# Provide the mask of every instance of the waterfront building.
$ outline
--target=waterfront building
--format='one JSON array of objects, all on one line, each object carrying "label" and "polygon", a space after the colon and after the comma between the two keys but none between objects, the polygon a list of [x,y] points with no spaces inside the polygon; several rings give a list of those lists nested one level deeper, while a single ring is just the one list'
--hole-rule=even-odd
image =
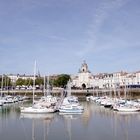
[{"label": "waterfront building", "polygon": [[101,73],[94,75],[89,71],[87,63],[84,61],[81,66],[77,75],[71,76],[72,84],[73,87],[80,88],[90,88],[107,89],[113,89],[121,87],[126,87],[124,86],[131,87],[140,87],[140,71],[130,73],[122,71],[118,72],[110,73]]},{"label": "waterfront building", "polygon": [[92,88],[93,86],[93,80],[94,78],[91,72],[89,71],[87,63],[84,61],[82,64],[80,69],[79,70],[78,74],[75,76],[71,76],[72,84],[73,87],[82,88]]},{"label": "waterfront building", "polygon": [[128,73],[126,72],[120,71],[122,72],[117,72],[113,73],[113,88],[122,87],[124,87],[126,85],[127,81],[127,79],[126,78]]},{"label": "waterfront building", "polygon": [[113,74],[111,73],[112,74],[105,73],[101,73],[96,75],[95,74],[93,84],[93,88],[101,88],[99,89],[108,88],[113,88],[114,87],[114,83]]},{"label": "waterfront building", "polygon": [[[33,75],[27,75],[23,74],[23,75],[18,74],[14,75],[15,74],[10,74],[6,76],[10,78],[12,83],[14,83],[20,78],[25,80],[28,79],[32,79],[33,81],[34,77]],[[37,75],[36,76],[37,78]]]},{"label": "waterfront building", "polygon": [[[107,89],[113,89],[121,87],[125,87],[125,86],[134,88],[139,87],[140,89],[140,71],[130,73],[122,71],[118,72],[110,73],[101,73],[94,75],[90,72],[87,64],[84,60],[78,72],[79,73],[75,75],[71,75],[71,83],[72,87],[83,89],[84,88],[90,88]],[[19,78],[24,79],[34,79],[34,76],[32,75],[28,75],[22,74],[24,75],[16,74],[18,75],[8,74],[10,75],[5,75],[8,76],[10,78],[12,83],[16,83],[16,82]],[[50,80],[54,80],[58,78],[60,76],[56,74],[55,75],[51,75],[49,76]],[[36,77],[40,77],[39,73]]]},{"label": "waterfront building", "polygon": [[137,87],[139,84],[140,86],[140,71],[132,73],[129,73],[127,76],[127,81],[126,81],[128,86]]},{"label": "waterfront building", "polygon": [[140,71],[139,71],[135,73],[135,83],[138,85],[140,85]]},{"label": "waterfront building", "polygon": [[93,81],[93,87],[101,89],[104,88],[108,89],[108,88],[112,89],[122,87],[126,87],[124,86],[131,87],[140,87],[140,71],[132,73],[129,73],[121,71],[122,72],[115,72],[110,74],[104,73],[95,75]]}]

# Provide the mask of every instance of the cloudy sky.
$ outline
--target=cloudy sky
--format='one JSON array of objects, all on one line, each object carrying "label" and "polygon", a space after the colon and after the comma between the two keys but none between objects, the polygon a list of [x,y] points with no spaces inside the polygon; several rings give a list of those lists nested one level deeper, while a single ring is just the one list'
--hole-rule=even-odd
[{"label": "cloudy sky", "polygon": [[21,74],[32,74],[35,60],[37,61],[37,68],[41,74],[58,74],[62,73],[73,74],[77,73],[84,59],[86,60],[90,70],[94,74],[105,72],[116,72],[121,70],[131,72],[140,70],[140,0],[0,0],[0,74],[6,73]]}]

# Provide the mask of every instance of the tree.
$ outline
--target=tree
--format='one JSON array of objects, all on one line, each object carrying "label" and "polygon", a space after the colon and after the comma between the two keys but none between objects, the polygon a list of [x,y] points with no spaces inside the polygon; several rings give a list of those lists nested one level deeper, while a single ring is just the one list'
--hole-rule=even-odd
[{"label": "tree", "polygon": [[60,77],[59,75],[57,79],[53,81],[53,85],[57,87],[63,87],[64,88],[69,80],[70,79],[70,75],[65,74],[61,74]]},{"label": "tree", "polygon": [[[11,85],[11,79],[5,75],[3,75],[3,88],[4,88],[8,89],[6,88],[11,87],[12,83]],[[0,78],[0,87],[2,84],[2,75]]]},{"label": "tree", "polygon": [[33,80],[31,78],[27,78],[24,82],[24,85],[28,86],[33,85]]},{"label": "tree", "polygon": [[44,81],[42,77],[37,77],[35,81],[35,85],[43,85],[44,83]]},{"label": "tree", "polygon": [[16,82],[16,86],[17,85],[21,86],[24,85],[25,81],[24,79],[20,78],[18,78]]}]

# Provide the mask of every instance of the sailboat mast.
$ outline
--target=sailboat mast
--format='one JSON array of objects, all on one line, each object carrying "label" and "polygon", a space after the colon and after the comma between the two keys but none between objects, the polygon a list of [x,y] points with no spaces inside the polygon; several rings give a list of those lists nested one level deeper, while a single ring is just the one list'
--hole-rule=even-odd
[{"label": "sailboat mast", "polygon": [[66,88],[67,92],[67,96],[71,96],[71,84],[70,80],[69,80],[66,86],[67,90]]},{"label": "sailboat mast", "polygon": [[1,97],[2,97],[3,85],[3,74],[2,76],[1,87]]},{"label": "sailboat mast", "polygon": [[46,96],[46,85],[45,74],[44,77],[44,96]]},{"label": "sailboat mast", "polygon": [[127,99],[126,94],[127,94],[126,91],[127,93],[126,89],[127,91],[126,87],[127,89],[126,84],[126,77],[125,80],[125,87],[124,91],[125,101],[127,100],[126,97]]},{"label": "sailboat mast", "polygon": [[36,62],[35,60],[34,68],[34,72],[33,85],[33,103],[34,105],[34,100],[35,88],[35,81],[36,69]]},{"label": "sailboat mast", "polygon": [[49,76],[47,76],[47,95],[50,95],[50,90],[49,87],[50,89],[49,82]]}]

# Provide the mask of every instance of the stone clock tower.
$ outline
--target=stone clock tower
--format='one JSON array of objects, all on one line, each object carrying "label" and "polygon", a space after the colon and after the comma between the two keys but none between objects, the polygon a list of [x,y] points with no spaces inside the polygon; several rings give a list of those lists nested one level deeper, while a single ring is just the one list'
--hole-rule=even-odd
[{"label": "stone clock tower", "polygon": [[83,88],[89,88],[93,87],[93,76],[90,71],[89,72],[88,66],[85,60],[84,60],[81,66],[81,68],[80,68],[77,76],[72,77],[72,84],[74,87]]},{"label": "stone clock tower", "polygon": [[85,60],[84,59],[82,66],[81,64],[81,69],[78,71],[81,73],[85,73],[89,72],[88,67],[88,66]]}]

